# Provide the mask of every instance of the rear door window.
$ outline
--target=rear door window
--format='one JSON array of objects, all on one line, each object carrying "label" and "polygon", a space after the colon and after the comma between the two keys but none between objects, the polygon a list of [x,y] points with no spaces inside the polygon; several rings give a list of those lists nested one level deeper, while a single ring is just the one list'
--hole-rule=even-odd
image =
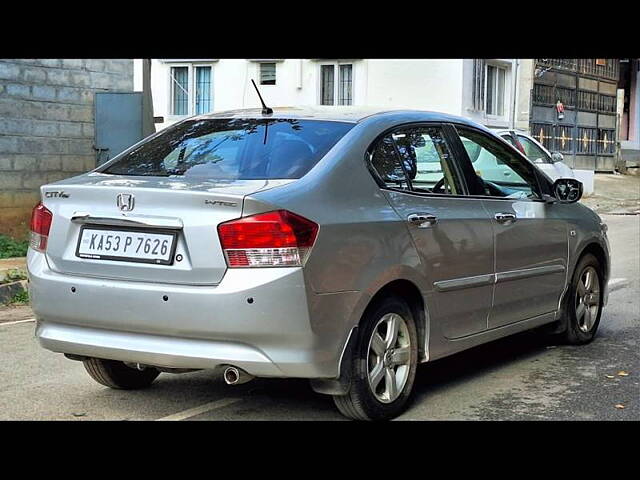
[{"label": "rear door window", "polygon": [[384,185],[389,188],[408,190],[418,193],[425,193],[450,194],[457,195],[464,194],[462,181],[444,137],[441,128],[428,126],[410,126],[395,130],[375,143],[370,151],[370,163],[377,176]]},{"label": "rear door window", "polygon": [[404,166],[400,163],[400,159],[396,150],[393,139],[391,135],[387,135],[377,142],[370,153],[370,158],[371,166],[385,186],[391,188],[410,189],[407,173]]},{"label": "rear door window", "polygon": [[241,179],[297,179],[304,175],[353,127],[354,123],[312,120],[286,119],[203,119],[183,122],[166,130],[135,148],[120,155],[102,169],[101,173],[137,176],[178,176],[228,180]]},{"label": "rear door window", "polygon": [[440,129],[436,127],[417,127],[398,130],[392,135],[410,178],[413,190],[418,192],[446,194],[463,194],[462,183],[456,169],[448,147]]}]

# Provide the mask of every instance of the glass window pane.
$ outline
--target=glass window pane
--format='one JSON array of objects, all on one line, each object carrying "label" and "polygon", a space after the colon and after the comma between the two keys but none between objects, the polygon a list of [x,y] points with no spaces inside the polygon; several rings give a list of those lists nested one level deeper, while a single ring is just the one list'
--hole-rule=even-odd
[{"label": "glass window pane", "polygon": [[260,85],[276,85],[276,63],[260,63]]},{"label": "glass window pane", "polygon": [[145,142],[126,154],[119,157],[112,165],[105,169],[102,173],[141,176],[180,176],[211,180],[286,179],[301,178],[356,124],[342,122],[289,119],[237,119],[213,119],[191,120],[165,129],[157,136]]},{"label": "glass window pane", "polygon": [[486,108],[486,113],[490,115],[503,116],[504,114],[505,93],[506,81],[506,70],[492,65],[487,65],[487,77]]},{"label": "glass window pane", "polygon": [[408,189],[407,181],[401,164],[395,150],[392,136],[388,135],[380,141],[376,145],[371,158],[371,164],[381,179],[388,187]]},{"label": "glass window pane", "polygon": [[203,114],[211,111],[211,67],[196,67],[196,86],[195,113],[198,114]]},{"label": "glass window pane", "polygon": [[497,69],[497,81],[497,95],[495,100],[496,108],[496,115],[500,116],[504,115],[505,86],[506,70],[499,68],[501,69]]},{"label": "glass window pane", "polygon": [[321,65],[321,105],[334,105],[334,65]]},{"label": "glass window pane", "polygon": [[436,128],[413,128],[396,132],[392,135],[405,164],[405,169],[409,174],[413,189],[420,192],[447,194],[463,194],[460,180],[454,168],[449,150],[440,130]]},{"label": "glass window pane", "polygon": [[544,163],[553,163],[551,159],[546,155],[544,151],[528,138],[520,135],[518,135],[518,139],[525,151],[526,156],[532,161],[534,162],[538,161]]},{"label": "glass window pane", "polygon": [[339,105],[352,105],[352,64],[339,65],[340,80],[339,91]]},{"label": "glass window pane", "polygon": [[172,113],[175,115],[188,115],[188,67],[171,67]]},{"label": "glass window pane", "polygon": [[471,161],[476,174],[482,181],[486,195],[520,199],[527,199],[540,198],[533,166],[519,157],[506,146],[501,144],[496,141],[477,132],[464,129],[458,129],[460,138]]},{"label": "glass window pane", "polygon": [[486,86],[487,90],[486,95],[486,114],[494,114],[495,103],[494,99],[495,77],[495,67],[488,65],[487,68],[487,79]]}]

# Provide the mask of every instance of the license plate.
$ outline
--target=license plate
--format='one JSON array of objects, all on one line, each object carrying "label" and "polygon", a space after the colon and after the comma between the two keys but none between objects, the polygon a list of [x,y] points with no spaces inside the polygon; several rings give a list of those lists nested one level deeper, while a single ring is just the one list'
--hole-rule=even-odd
[{"label": "license plate", "polygon": [[176,232],[161,232],[145,230],[129,230],[104,228],[82,227],[76,253],[77,258],[136,262],[169,265],[173,263],[173,256],[175,249]]}]

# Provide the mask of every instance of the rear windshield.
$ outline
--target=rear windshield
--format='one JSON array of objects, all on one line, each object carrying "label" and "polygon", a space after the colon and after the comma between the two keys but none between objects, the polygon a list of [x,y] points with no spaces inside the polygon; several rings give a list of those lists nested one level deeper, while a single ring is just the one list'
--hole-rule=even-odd
[{"label": "rear windshield", "polygon": [[306,174],[355,124],[341,122],[289,119],[207,119],[187,121],[167,129],[159,135],[117,158],[114,163],[103,169],[101,173],[138,176],[177,176],[219,179],[297,179]]}]

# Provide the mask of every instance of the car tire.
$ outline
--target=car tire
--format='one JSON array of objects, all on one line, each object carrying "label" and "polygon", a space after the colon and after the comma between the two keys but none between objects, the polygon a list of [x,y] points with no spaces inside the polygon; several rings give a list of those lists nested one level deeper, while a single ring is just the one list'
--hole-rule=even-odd
[{"label": "car tire", "polygon": [[604,277],[600,263],[594,255],[586,254],[579,261],[574,272],[570,286],[567,292],[566,304],[567,325],[565,331],[560,334],[560,340],[564,343],[575,345],[582,345],[591,342],[595,336],[599,325],[602,312],[603,290]]},{"label": "car tire", "polygon": [[411,396],[416,372],[418,355],[416,326],[411,310],[403,300],[397,297],[388,297],[369,308],[362,319],[350,367],[350,386],[347,395],[334,395],[333,399],[339,411],[348,418],[359,420],[385,420],[395,417],[405,410]]},{"label": "car tire", "polygon": [[83,361],[84,366],[90,376],[97,382],[108,387],[115,389],[141,389],[150,386],[160,373],[156,368],[146,368],[143,370],[138,370],[130,367],[121,361],[93,358],[91,358]]}]

